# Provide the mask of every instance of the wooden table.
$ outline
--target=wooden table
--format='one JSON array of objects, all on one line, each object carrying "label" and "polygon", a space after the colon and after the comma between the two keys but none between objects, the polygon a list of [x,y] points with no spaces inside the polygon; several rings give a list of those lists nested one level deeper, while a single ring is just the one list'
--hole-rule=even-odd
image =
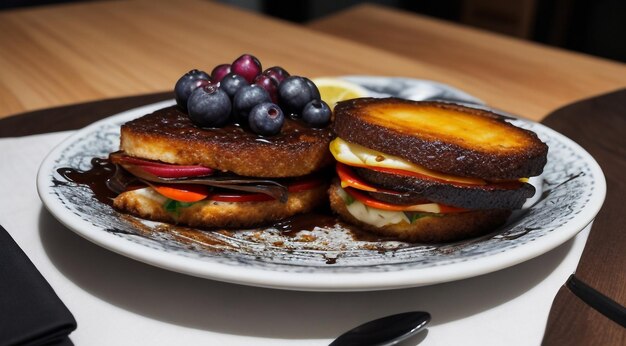
[{"label": "wooden table", "polygon": [[423,78],[433,79],[454,85],[470,92],[493,106],[534,119],[540,119],[554,109],[580,99],[626,87],[626,64],[544,46],[439,20],[368,4],[359,6],[313,22],[307,26],[314,29],[392,52],[420,62],[425,67],[416,72]]},{"label": "wooden table", "polygon": [[265,66],[281,65],[293,74],[312,76],[354,74],[389,75],[419,77],[429,68],[417,61],[346,40],[319,33],[296,25],[278,21],[215,3],[204,1],[160,1],[157,7],[153,1],[138,1],[98,2],[9,11],[0,13],[0,106],[0,117],[31,110],[106,98],[172,90],[175,82],[182,74],[195,67],[210,70],[217,64],[230,62],[243,53],[251,53],[257,56]]},{"label": "wooden table", "polygon": [[[231,61],[244,52],[256,54],[266,66],[281,65],[294,74],[310,76],[357,74],[400,76],[435,80],[455,86],[486,101],[489,105],[536,120],[541,120],[554,109],[577,100],[626,86],[626,65],[520,41],[371,5],[364,5],[309,24],[308,28],[278,21],[211,2],[189,0],[181,2],[125,1],[96,2],[0,12],[0,118],[23,112],[107,98],[165,92],[161,94],[101,102],[20,116],[1,121],[0,131],[15,135],[28,122],[64,120],[63,125],[80,123],[80,116],[102,117],[119,110],[165,98],[180,75],[192,68],[210,69],[217,64]],[[607,149],[616,143],[594,146],[610,159],[612,152]],[[613,169],[611,179],[620,182],[622,170]],[[562,130],[581,131],[579,126],[565,124]],[[622,224],[617,213],[610,220],[615,224]],[[61,129],[40,125],[46,132]],[[620,124],[621,118],[616,114],[612,120]]]},{"label": "wooden table", "polygon": [[157,7],[151,1],[101,2],[0,12],[0,60],[0,117],[31,110],[105,98],[171,90],[174,80],[192,67],[210,69],[217,64],[231,61],[243,52],[255,53],[266,66],[280,64],[293,73],[311,76],[357,74],[403,76],[436,80],[455,86],[484,100],[492,106],[536,120],[558,107],[576,100],[626,86],[626,65],[529,43],[371,5],[365,5],[310,24],[315,31],[206,1],[160,2]]}]

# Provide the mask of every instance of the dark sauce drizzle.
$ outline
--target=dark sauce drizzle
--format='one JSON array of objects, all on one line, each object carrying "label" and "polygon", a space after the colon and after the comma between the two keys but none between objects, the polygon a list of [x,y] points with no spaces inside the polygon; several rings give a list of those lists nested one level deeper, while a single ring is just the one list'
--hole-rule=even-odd
[{"label": "dark sauce drizzle", "polygon": [[[279,221],[267,227],[278,229],[284,236],[295,237],[301,231],[311,231],[317,227],[324,228],[331,228],[337,225],[349,231],[355,241],[380,242],[395,240],[390,238],[386,238],[361,230],[353,225],[347,224],[341,221],[326,207],[315,211],[290,217]],[[95,199],[107,205],[112,206],[113,199],[118,195],[110,187],[109,180],[116,174],[116,165],[105,158],[93,158],[91,162],[92,168],[85,171],[67,167],[57,169],[57,172],[68,182],[64,182],[54,179],[55,186],[73,183],[88,186],[92,191]],[[438,252],[451,253],[465,246],[496,237],[501,233],[503,228],[516,224],[534,208],[539,203],[543,201],[562,186],[585,174],[581,173],[569,177],[564,181],[549,189],[543,191],[539,199],[528,208],[517,212],[509,219],[507,223],[496,230],[486,235],[468,240],[463,240],[458,242],[443,244],[437,247]],[[512,240],[523,236],[534,229],[526,228],[520,232],[514,234],[499,236],[504,240]],[[336,264],[337,258],[327,258],[326,264]],[[413,245],[427,245],[417,243]]]},{"label": "dark sauce drizzle", "polygon": [[[57,169],[57,173],[61,175],[67,182],[88,186],[92,191],[95,198],[102,203],[112,206],[112,203],[117,194],[108,187],[107,182],[114,174],[116,170],[115,165],[105,158],[94,158],[91,160],[92,168],[86,171],[82,171],[74,168],[64,167]],[[63,182],[55,181],[55,185],[63,184]]]},{"label": "dark sauce drizzle", "polygon": [[[66,182],[60,181],[55,179],[54,185],[66,185],[70,183],[78,184],[88,186],[92,191],[95,199],[103,203],[112,207],[113,200],[118,194],[112,186],[112,181],[120,179],[115,164],[111,163],[108,158],[94,158],[91,160],[92,168],[84,171],[68,167],[64,167],[57,169],[58,174],[64,178]],[[299,231],[312,231],[315,227],[330,228],[338,224],[347,229],[353,230],[354,226],[344,224],[326,208],[320,208],[318,210],[303,214],[297,215],[278,221],[269,227],[279,229],[284,236],[295,237]],[[362,232],[354,230],[353,235],[356,240]]]}]

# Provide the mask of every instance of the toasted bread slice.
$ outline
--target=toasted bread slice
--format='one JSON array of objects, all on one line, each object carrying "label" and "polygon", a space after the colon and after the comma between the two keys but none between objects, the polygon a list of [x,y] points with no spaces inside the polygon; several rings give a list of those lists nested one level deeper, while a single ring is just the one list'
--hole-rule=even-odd
[{"label": "toasted bread slice", "polygon": [[392,237],[411,242],[443,242],[454,241],[486,234],[505,222],[511,212],[507,210],[484,210],[422,217],[410,223],[402,222],[380,226],[367,223],[352,215],[339,191],[341,189],[339,183],[333,183],[329,189],[330,205],[332,210],[339,215],[342,219],[363,229],[380,235]]},{"label": "toasted bread slice", "polygon": [[307,212],[326,200],[327,184],[323,184],[315,188],[290,194],[286,203],[282,203],[276,200],[259,202],[234,202],[200,201],[189,206],[179,208],[175,211],[169,211],[165,209],[166,198],[157,193],[150,187],[125,192],[117,196],[114,200],[114,206],[118,209],[147,219],[185,225],[193,227],[214,228],[234,228],[251,227],[265,225],[296,214]]},{"label": "toasted bread slice", "polygon": [[336,134],[346,141],[362,145],[372,149],[399,157],[432,170],[453,175],[486,179],[511,179],[540,175],[546,162],[548,147],[533,132],[519,128],[505,121],[498,115],[490,112],[447,103],[433,102],[421,102],[392,98],[381,99],[371,98],[362,98],[341,102],[334,108],[335,116],[333,127]]},{"label": "toasted bread slice", "polygon": [[187,115],[173,106],[165,108],[122,125],[120,149],[130,156],[182,165],[200,165],[245,176],[276,178],[302,176],[316,171],[332,162],[332,157],[327,148],[332,136],[329,128],[321,129],[311,128],[287,118],[280,134],[270,137],[262,137],[233,124],[220,128],[201,129],[192,124]]},{"label": "toasted bread slice", "polygon": [[[417,177],[386,173],[362,168],[354,168],[355,172],[363,179],[385,188],[397,191],[410,193],[421,197],[434,202],[467,209],[517,209],[522,207],[526,200],[534,195],[535,189],[531,184],[515,181],[498,184],[484,185],[455,185],[428,179],[421,179]],[[376,198],[396,204],[404,204],[400,201],[389,199],[382,195]]]}]

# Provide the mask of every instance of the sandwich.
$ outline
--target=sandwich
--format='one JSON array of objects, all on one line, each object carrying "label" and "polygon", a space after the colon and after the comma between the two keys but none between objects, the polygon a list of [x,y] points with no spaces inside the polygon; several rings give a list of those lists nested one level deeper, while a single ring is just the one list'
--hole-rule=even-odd
[{"label": "sandwich", "polygon": [[261,63],[254,55],[244,54],[231,63],[215,66],[211,74],[195,69],[181,76],[174,86],[175,106],[164,108],[121,125],[120,151],[110,154],[109,160],[116,165],[116,173],[108,182],[108,187],[118,194],[113,201],[114,208],[147,219],[204,228],[241,228],[267,225],[299,213],[307,212],[327,200],[328,180],[324,171],[334,161],[327,148],[333,136],[329,126],[331,112],[327,104],[321,100],[318,88],[305,77],[291,75],[279,65],[262,70]]},{"label": "sandwich", "polygon": [[214,128],[203,128],[193,123],[186,112],[177,106],[170,106],[127,123],[121,126],[120,151],[110,154],[109,160],[118,166],[118,171],[108,185],[118,193],[113,202],[116,209],[147,219],[204,228],[243,228],[263,225],[310,210],[326,200],[327,180],[320,171],[332,163],[332,157],[328,152],[328,145],[332,138],[330,128],[312,128],[292,119],[286,119],[279,133],[273,136],[261,136],[236,123]]},{"label": "sandwich", "polygon": [[514,209],[519,209],[536,190],[528,181],[529,177],[540,175],[546,162],[548,147],[533,132],[514,126],[499,115],[486,111],[447,103],[421,102],[392,98],[383,99],[361,98],[341,102],[334,109],[333,130],[337,137],[330,143],[330,149],[337,162],[336,169],[338,178],[331,185],[329,192],[331,209],[346,221],[378,234],[415,242],[436,242],[453,241],[484,234],[503,224]]}]

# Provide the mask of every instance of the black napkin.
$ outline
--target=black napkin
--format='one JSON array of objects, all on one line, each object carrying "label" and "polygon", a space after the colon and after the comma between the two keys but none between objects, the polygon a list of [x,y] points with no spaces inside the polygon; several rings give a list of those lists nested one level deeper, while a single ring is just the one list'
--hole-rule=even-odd
[{"label": "black napkin", "polygon": [[2,226],[0,226],[0,345],[72,345],[68,336],[76,327],[76,322],[73,316],[41,274]]}]

